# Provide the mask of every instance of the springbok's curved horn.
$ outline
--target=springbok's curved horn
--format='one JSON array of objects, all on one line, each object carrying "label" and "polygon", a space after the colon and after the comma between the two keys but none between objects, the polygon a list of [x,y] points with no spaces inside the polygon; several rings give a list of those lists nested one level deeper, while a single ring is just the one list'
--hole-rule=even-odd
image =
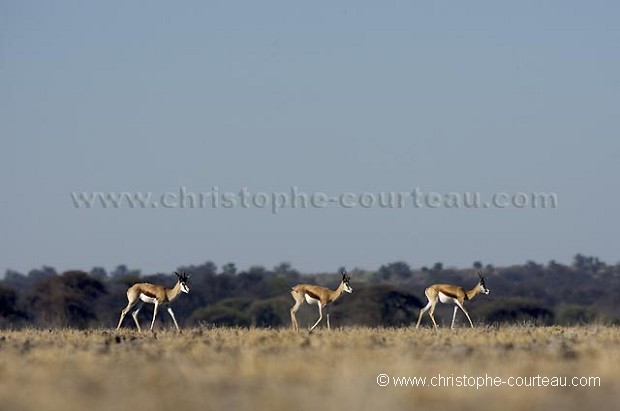
[{"label": "springbok's curved horn", "polygon": [[482,271],[478,270],[477,273],[481,281],[482,279],[483,281],[484,277],[481,272]]},{"label": "springbok's curved horn", "polygon": [[341,272],[342,276],[342,280],[346,282],[348,282],[350,279],[350,275],[347,273],[345,268],[342,268]]}]

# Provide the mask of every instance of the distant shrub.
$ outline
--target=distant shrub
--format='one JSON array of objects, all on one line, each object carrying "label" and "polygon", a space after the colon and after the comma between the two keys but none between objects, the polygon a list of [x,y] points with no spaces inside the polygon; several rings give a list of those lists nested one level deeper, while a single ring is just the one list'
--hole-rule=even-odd
[{"label": "distant shrub", "polygon": [[34,286],[32,292],[27,296],[27,300],[38,323],[42,325],[65,326],[81,328],[85,328],[91,324],[96,323],[98,319],[93,301],[95,301],[107,292],[104,284],[82,271],[68,271],[60,275],[50,276],[39,282]]},{"label": "distant shrub", "polygon": [[376,285],[371,287],[360,287],[355,289],[352,296],[345,296],[332,310],[334,316],[342,317],[344,322],[348,325],[383,326],[392,326],[409,325],[417,319],[417,314],[422,304],[418,297],[407,291],[388,285]]},{"label": "distant shrub", "polygon": [[556,323],[560,325],[572,325],[589,323],[593,322],[597,319],[597,315],[596,311],[589,307],[576,305],[563,305],[556,310]]},{"label": "distant shrub", "polygon": [[15,313],[16,310],[17,294],[14,290],[0,285],[0,317],[7,317]]},{"label": "distant shrub", "polygon": [[513,323],[532,322],[543,325],[550,325],[554,323],[554,313],[542,303],[538,301],[524,298],[506,298],[487,303],[476,309],[476,315],[488,323]]},{"label": "distant shrub", "polygon": [[278,297],[264,300],[257,300],[252,303],[248,309],[248,314],[251,320],[253,326],[262,327],[279,327],[287,324],[289,316],[289,310],[291,305],[290,298]]}]

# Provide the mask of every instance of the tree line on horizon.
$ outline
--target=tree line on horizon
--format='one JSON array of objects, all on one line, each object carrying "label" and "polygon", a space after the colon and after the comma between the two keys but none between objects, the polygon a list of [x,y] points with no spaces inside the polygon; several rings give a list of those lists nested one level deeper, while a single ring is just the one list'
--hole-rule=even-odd
[{"label": "tree line on horizon", "polygon": [[[620,310],[615,303],[620,292],[620,264],[609,265],[594,257],[577,254],[569,266],[552,261],[542,265],[533,261],[507,267],[496,267],[476,262],[469,268],[447,268],[439,262],[430,267],[414,269],[402,261],[385,264],[374,271],[355,269],[350,272],[353,292],[336,301],[329,309],[332,326],[408,326],[415,324],[420,308],[425,304],[424,289],[432,283],[448,283],[470,288],[477,283],[476,270],[483,270],[492,293],[466,303],[475,324],[527,323],[540,325],[593,323],[620,324]],[[110,272],[98,266],[88,271],[76,270],[59,273],[47,266],[24,273],[8,270],[0,282],[0,327],[76,327],[115,327],[121,311],[126,306],[126,288],[137,282],[149,282],[172,287],[177,279],[174,275],[161,273],[144,275],[138,270],[120,265]],[[340,281],[340,273],[300,273],[286,262],[269,269],[258,265],[239,272],[233,262],[219,266],[210,261],[200,265],[181,266],[178,270],[193,274],[189,282],[191,290],[173,303],[174,310],[181,326],[290,327],[289,311],[294,302],[290,294],[291,287],[300,283],[318,284],[334,289]],[[311,324],[318,316],[318,307],[304,305],[297,314],[301,324]],[[452,306],[439,305],[435,316],[444,327],[451,319]],[[152,305],[146,305],[140,312],[140,321],[146,325],[152,318]],[[173,324],[168,316],[158,315],[159,326],[169,327]],[[125,319],[124,327],[136,328],[132,321]]]}]

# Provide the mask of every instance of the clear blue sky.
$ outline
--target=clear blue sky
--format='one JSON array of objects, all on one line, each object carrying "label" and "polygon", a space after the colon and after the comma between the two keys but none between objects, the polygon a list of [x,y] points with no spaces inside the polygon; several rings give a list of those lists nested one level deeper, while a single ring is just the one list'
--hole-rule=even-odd
[{"label": "clear blue sky", "polygon": [[[617,2],[582,1],[460,2],[337,2],[244,2],[228,1],[162,2],[1,1],[0,6],[0,160],[1,201],[0,272],[51,265],[60,270],[122,264],[148,272],[166,272],[184,264],[235,262],[241,268],[289,261],[302,272],[335,270],[342,265],[372,269],[398,259],[417,267],[440,261],[447,265],[468,266],[475,260],[501,265],[554,259],[568,263],[577,252],[595,255],[612,264],[619,260],[620,162],[620,10]],[[285,190],[294,185],[305,191],[405,191],[416,187],[436,191],[552,191],[558,193],[559,209],[343,209],[285,210],[277,215],[258,209],[75,209],[70,191],[175,191],[181,184],[194,191],[250,189],[254,191]]]}]

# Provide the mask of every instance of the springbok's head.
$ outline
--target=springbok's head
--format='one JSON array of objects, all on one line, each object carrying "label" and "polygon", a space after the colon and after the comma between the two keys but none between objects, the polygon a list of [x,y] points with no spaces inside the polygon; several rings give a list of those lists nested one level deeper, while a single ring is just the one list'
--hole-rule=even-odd
[{"label": "springbok's head", "polygon": [[345,269],[343,268],[341,272],[342,276],[342,282],[344,285],[344,291],[348,293],[352,293],[353,290],[349,283],[350,279],[350,277],[347,273]]},{"label": "springbok's head", "polygon": [[178,282],[180,286],[181,291],[185,293],[189,293],[190,290],[187,284],[187,282],[191,276],[191,273],[190,275],[186,275],[185,271],[181,274],[174,272],[178,278]]},{"label": "springbok's head", "polygon": [[488,295],[490,293],[490,289],[489,289],[486,287],[485,278],[479,270],[477,273],[479,277],[480,291],[482,291],[480,292]]}]

